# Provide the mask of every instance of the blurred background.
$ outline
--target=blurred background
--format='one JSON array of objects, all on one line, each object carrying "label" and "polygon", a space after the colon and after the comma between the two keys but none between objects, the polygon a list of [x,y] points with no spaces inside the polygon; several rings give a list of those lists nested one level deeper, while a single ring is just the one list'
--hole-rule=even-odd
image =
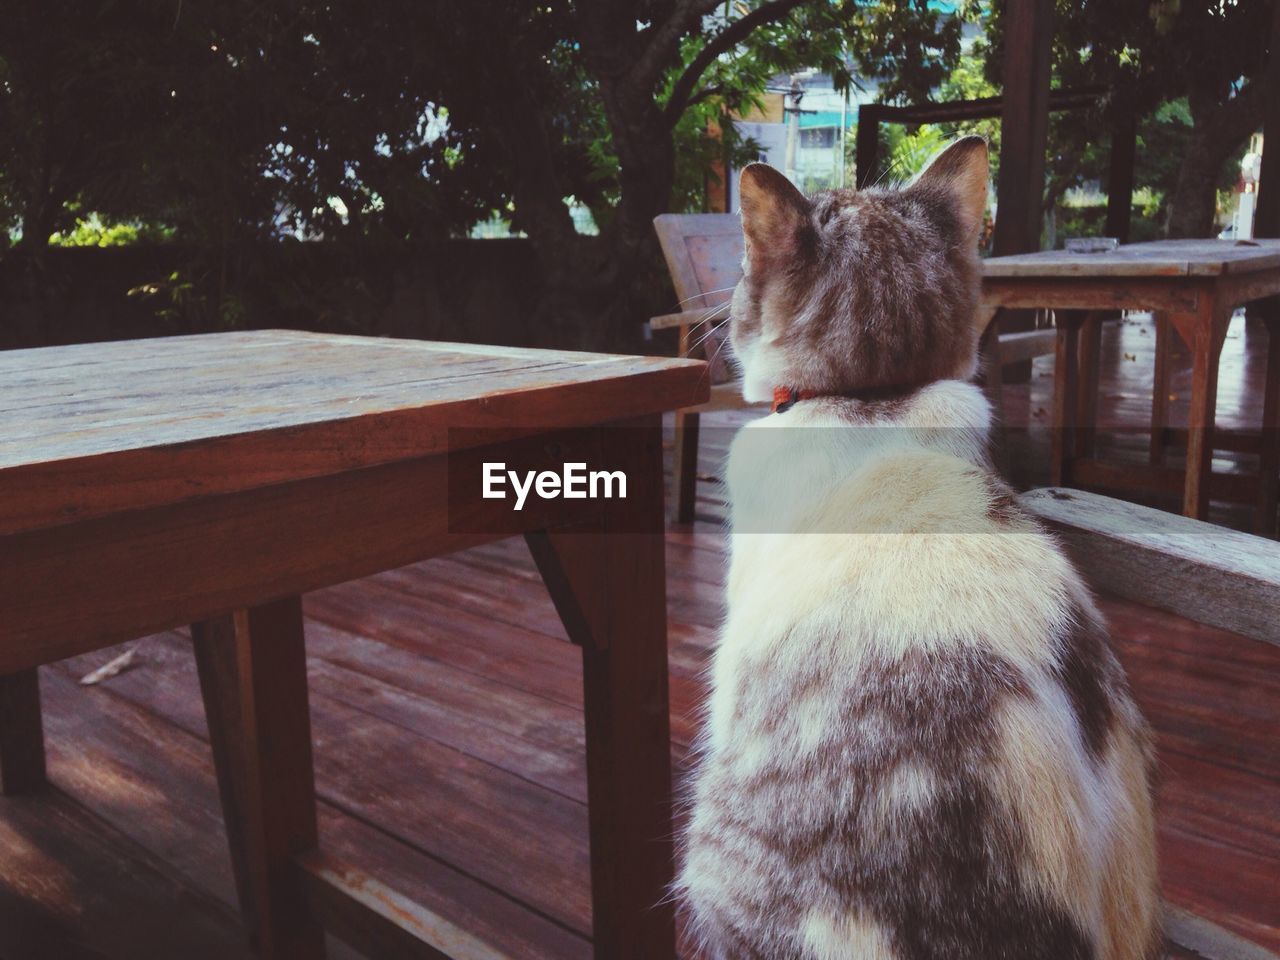
[{"label": "blurred background", "polygon": [[[314,0],[187,2],[181,0],[1,0],[0,5],[0,348],[241,328],[272,327],[594,349],[656,350],[670,345],[646,341],[645,318],[677,309],[650,224],[660,212],[734,211],[734,172],[749,160],[766,159],[807,190],[909,178],[949,137],[979,131],[1000,147],[999,111],[918,122],[919,108],[1002,96],[1005,3],[845,0],[587,2],[567,0],[389,0],[375,5]],[[1136,133],[1129,237],[1249,235],[1259,160],[1270,3],[1258,0],[1060,0],[1054,10],[1051,86],[1075,105],[1050,114],[1040,245],[1105,232],[1112,132],[1129,122]],[[859,127],[877,126],[876,154],[858,175]]]}]

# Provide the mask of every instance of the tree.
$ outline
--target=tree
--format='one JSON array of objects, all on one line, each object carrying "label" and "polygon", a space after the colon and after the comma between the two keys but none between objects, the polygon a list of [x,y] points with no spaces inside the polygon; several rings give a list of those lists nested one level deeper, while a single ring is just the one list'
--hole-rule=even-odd
[{"label": "tree", "polygon": [[[885,76],[891,90],[920,97],[945,76],[958,51],[958,22],[931,10],[926,0],[488,0],[389,0],[376,9],[308,0],[190,4],[175,0],[124,0],[87,7],[75,0],[51,0],[37,10],[16,0],[0,0],[0,214],[21,230],[23,244],[37,254],[51,233],[72,223],[75,210],[164,221],[181,238],[221,252],[222,264],[236,244],[291,232],[334,239],[397,241],[457,235],[493,210],[504,210],[533,243],[546,281],[537,308],[550,340],[592,346],[633,346],[644,315],[669,307],[651,224],[653,216],[691,201],[712,153],[738,150],[727,116],[760,96],[771,75],[815,66],[847,85],[852,68]],[[602,231],[597,239],[577,235],[565,200],[571,197],[590,206]],[[708,129],[716,120],[729,136],[716,139]]]},{"label": "tree", "polygon": [[[753,4],[706,0],[596,0],[548,7],[545,37],[525,28],[505,32],[499,55],[485,60],[487,99],[458,108],[446,93],[452,116],[463,122],[492,111],[494,91],[527,91],[504,117],[483,125],[499,140],[509,163],[516,224],[528,232],[541,254],[548,280],[547,321],[587,332],[587,343],[617,342],[627,323],[638,333],[639,307],[656,312],[665,306],[654,294],[667,286],[659,270],[651,219],[671,208],[684,150],[703,137],[712,114],[728,129],[727,114],[758,96],[771,76],[806,66],[826,70],[841,86],[851,82],[849,53],[865,72],[891,73],[897,88],[919,94],[940,81],[958,51],[959,24],[935,14],[922,0],[906,4],[844,0],[771,0]],[[484,45],[492,19],[477,6],[450,5],[459,51]],[[562,200],[571,194],[591,205],[604,229],[599,242],[586,246],[574,235]],[[557,52],[549,61],[557,72],[545,89],[511,74],[513,65],[521,64],[532,73],[548,44]],[[577,176],[582,150],[595,162],[587,179]],[[516,2],[507,8],[510,16],[527,6]],[[691,152],[701,166],[706,155]]]}]

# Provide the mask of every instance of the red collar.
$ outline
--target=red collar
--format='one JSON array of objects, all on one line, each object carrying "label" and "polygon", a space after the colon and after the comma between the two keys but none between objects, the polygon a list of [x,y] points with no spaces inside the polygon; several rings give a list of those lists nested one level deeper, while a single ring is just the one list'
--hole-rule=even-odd
[{"label": "red collar", "polygon": [[884,387],[845,392],[832,392],[813,390],[806,390],[790,387],[774,387],[771,413],[783,413],[792,407],[796,402],[823,397],[836,397],[866,401],[900,399],[914,393],[919,387]]},{"label": "red collar", "polygon": [[784,412],[797,402],[801,400],[811,399],[821,395],[818,391],[804,390],[787,387],[774,387],[773,392],[773,399],[771,407],[771,413],[779,413]]}]

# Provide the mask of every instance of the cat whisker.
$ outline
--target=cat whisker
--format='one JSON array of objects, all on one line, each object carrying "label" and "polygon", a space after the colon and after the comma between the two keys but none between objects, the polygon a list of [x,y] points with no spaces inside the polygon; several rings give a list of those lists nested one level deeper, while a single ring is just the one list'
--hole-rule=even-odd
[{"label": "cat whisker", "polygon": [[677,307],[683,307],[683,305],[701,297],[705,297],[733,290],[737,284],[714,290],[704,291],[701,293],[679,301]]},{"label": "cat whisker", "polygon": [[727,303],[712,308],[708,308],[700,319],[694,323],[689,325],[689,334],[699,330],[704,326],[716,320],[723,316],[723,312],[728,305]]},{"label": "cat whisker", "polygon": [[690,333],[706,324],[713,324],[689,348],[690,353],[705,343],[709,337],[719,329],[719,324],[715,322],[728,316],[728,309],[731,303],[723,303],[688,329]]},{"label": "cat whisker", "polygon": [[707,360],[707,366],[704,372],[704,376],[710,380],[715,362],[720,355],[728,341],[727,338],[719,341],[716,346],[711,356]]},{"label": "cat whisker", "polygon": [[703,348],[706,343],[711,340],[714,335],[720,330],[720,326],[716,326],[707,331],[697,342],[690,347],[689,352],[691,356],[697,350]]},{"label": "cat whisker", "polygon": [[871,185],[872,189],[877,186],[886,179],[901,162],[900,158],[891,162],[881,173]]},{"label": "cat whisker", "polygon": [[719,304],[705,308],[701,318],[694,326],[699,326],[722,314],[732,307],[732,301],[725,301]]}]

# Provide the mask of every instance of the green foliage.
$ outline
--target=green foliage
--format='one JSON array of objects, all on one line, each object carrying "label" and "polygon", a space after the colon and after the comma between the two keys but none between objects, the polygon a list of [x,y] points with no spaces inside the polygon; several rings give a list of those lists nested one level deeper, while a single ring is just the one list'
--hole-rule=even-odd
[{"label": "green foliage", "polygon": [[66,232],[54,232],[49,239],[50,246],[77,247],[106,247],[130,245],[140,243],[161,243],[173,239],[174,231],[170,228],[155,224],[137,221],[123,222],[105,222],[101,216],[95,213],[85,217],[77,217],[74,227]]},{"label": "green foliage", "polygon": [[[880,129],[880,170],[876,175],[890,182],[905,181],[918,173],[935,153],[953,139],[968,135],[984,136],[990,145],[993,180],[998,175],[1000,136],[1000,122],[998,118],[907,126],[894,123],[883,124]],[[988,50],[980,39],[968,52],[956,56],[953,69],[941,82],[938,88],[923,100],[941,103],[998,96],[999,91],[987,78],[985,73]],[[845,140],[846,163],[852,168],[856,160],[856,128],[850,131]]]},{"label": "green foliage", "polygon": [[[74,222],[73,206],[99,211],[106,222],[167,222],[185,240],[214,243],[288,233],[404,239],[460,233],[514,199],[526,150],[546,131],[559,195],[579,197],[603,226],[624,192],[611,120],[583,36],[595,12],[572,0],[459,4],[435,0],[392,0],[373,12],[355,6],[295,0],[281,5],[234,0],[212,5],[139,0],[87,6],[76,0],[30,5],[7,0],[0,46],[0,238],[27,226],[28,243],[104,242],[104,236]],[[894,97],[921,97],[945,76],[958,48],[958,21],[932,13],[924,1],[832,0],[801,5],[779,20],[765,22],[709,63],[671,129],[676,167],[671,205],[679,210],[699,207],[712,162],[737,163],[752,152],[725,120],[758,100],[771,76],[807,66],[828,70],[842,87],[851,81],[848,62],[884,79]],[[662,107],[682,73],[713,39],[761,4],[720,5],[704,20],[690,22],[653,95]],[[638,51],[653,27],[618,14],[619,29],[635,30]],[[127,242],[130,231],[118,228],[107,242]],[[675,14],[656,4],[650,19]],[[518,203],[514,224],[528,226]]]},{"label": "green foliage", "polygon": [[[949,75],[959,50],[959,23],[920,0],[743,1],[599,0],[386,0],[375,8],[317,0],[222,0],[214,5],[165,0],[0,0],[0,253],[13,238],[35,255],[48,244],[104,245],[170,239],[201,253],[185,268],[135,292],[167,318],[183,313],[221,324],[239,323],[253,274],[236,263],[237,251],[284,238],[321,238],[350,244],[399,243],[465,235],[496,212],[536,245],[552,287],[586,276],[605,291],[562,293],[552,313],[613,298],[637,312],[645,307],[630,291],[658,289],[651,218],[661,211],[701,209],[716,165],[737,165],[755,153],[727,120],[759,101],[773,76],[816,67],[846,89],[854,71],[878,78],[888,98],[919,100]],[[568,249],[576,241],[565,199],[585,204],[600,229],[598,265],[588,272]]]},{"label": "green foliage", "polygon": [[886,129],[885,143],[886,153],[889,158],[889,165],[886,179],[893,181],[907,181],[924,169],[930,159],[942,149],[952,138],[940,125],[922,124],[911,130],[901,125],[893,124]]},{"label": "green foliage", "polygon": [[[1055,114],[1051,116],[1049,205],[1067,188],[1092,180],[1105,180],[1110,147],[1107,134],[1116,115],[1131,109],[1139,118],[1136,187],[1149,187],[1165,206],[1151,219],[1164,221],[1182,168],[1198,150],[1215,154],[1207,168],[1218,170],[1219,185],[1235,180],[1235,163],[1255,123],[1240,96],[1265,67],[1273,4],[1265,0],[1233,0],[1191,3],[1180,0],[1056,0],[1052,57],[1053,85],[1063,89],[1100,87],[1108,91],[1098,109]],[[986,35],[986,77],[994,84],[1000,84],[1004,44],[1004,15],[1009,0],[990,4]],[[1193,190],[1213,189],[1213,177],[1207,174],[1182,185]],[[981,3],[970,0],[966,11],[973,16]],[[1230,123],[1224,121],[1224,110],[1238,114]]]}]

